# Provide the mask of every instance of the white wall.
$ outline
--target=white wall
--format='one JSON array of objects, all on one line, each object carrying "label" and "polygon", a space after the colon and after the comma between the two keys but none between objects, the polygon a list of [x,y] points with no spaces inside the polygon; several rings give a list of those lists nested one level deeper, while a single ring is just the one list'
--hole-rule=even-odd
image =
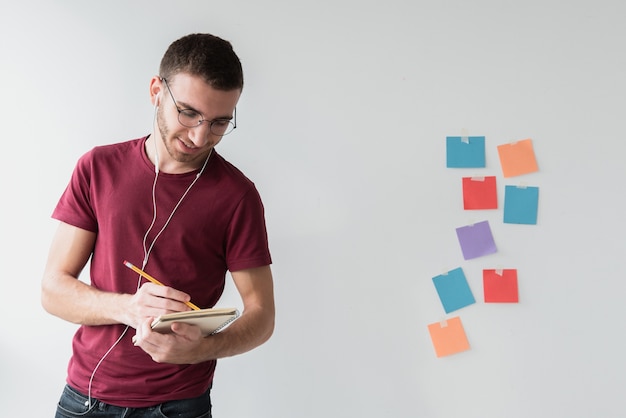
[{"label": "white wall", "polygon": [[[623,417],[625,376],[623,324],[624,266],[624,100],[626,96],[625,5],[619,1],[350,1],[132,1],[4,1],[0,7],[0,51],[2,143],[0,226],[1,260],[0,402],[5,416],[51,417],[63,384],[74,326],[44,313],[39,303],[39,283],[55,222],[49,217],[78,157],[93,146],[139,137],[149,132],[152,114],[147,86],[168,43],[187,33],[207,30],[232,41],[243,62],[247,83],[238,110],[239,128],[218,149],[255,181],[265,201],[273,257],[278,312],[276,333],[270,342],[253,352],[220,362],[213,394],[215,417],[423,417],[436,418]],[[487,138],[487,167],[479,173],[498,176],[501,205],[504,186],[520,180],[503,181],[495,146],[517,139],[533,138],[540,171],[520,179],[541,188],[537,226],[503,225],[500,211],[468,213],[461,209],[460,177],[477,171],[445,169],[445,135],[459,135],[462,129]],[[463,267],[478,303],[456,312],[463,320],[472,349],[453,356],[436,359],[426,325],[446,318],[430,278],[458,266]],[[519,269],[520,303],[512,305],[483,304],[480,269],[501,266]],[[484,218],[490,220],[499,253],[476,260],[463,261],[453,228]],[[224,303],[239,303],[230,286]]]}]

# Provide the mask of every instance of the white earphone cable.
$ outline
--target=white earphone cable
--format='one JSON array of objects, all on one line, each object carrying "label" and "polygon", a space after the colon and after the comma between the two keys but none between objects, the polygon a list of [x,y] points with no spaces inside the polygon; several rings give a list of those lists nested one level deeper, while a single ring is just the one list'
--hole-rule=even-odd
[{"label": "white earphone cable", "polygon": [[[150,255],[157,240],[169,224],[172,218],[186,196],[198,180],[204,171],[212,154],[212,148],[210,151],[201,169],[196,175],[193,181],[187,188],[173,209],[163,226],[156,235],[147,249],[146,245],[148,236],[152,230],[156,222],[157,216],[156,189],[157,182],[159,175],[159,156],[156,141],[153,137],[155,146],[155,174],[152,189],[152,197],[153,215],[151,223],[143,237],[142,244],[144,252],[144,258],[142,264],[142,271],[146,267]],[[120,336],[103,355],[94,368],[89,380],[88,389],[88,399],[85,404],[90,410],[92,406],[92,399],[91,395],[92,389],[92,384],[97,370],[105,359],[119,343],[128,331],[131,325],[126,325]],[[158,100],[155,104],[155,110],[153,123],[153,127],[156,127],[156,120],[158,105]],[[141,283],[141,276],[138,276],[137,290],[139,290]]]}]

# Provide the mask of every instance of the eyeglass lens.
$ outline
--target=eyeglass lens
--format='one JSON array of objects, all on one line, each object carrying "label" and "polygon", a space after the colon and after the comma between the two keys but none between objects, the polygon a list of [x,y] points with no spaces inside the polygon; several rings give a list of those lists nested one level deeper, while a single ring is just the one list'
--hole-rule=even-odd
[{"label": "eyeglass lens", "polygon": [[[181,109],[179,112],[179,122],[183,125],[191,128],[199,126],[204,120],[201,114],[195,111],[187,109]],[[235,127],[234,123],[230,120],[224,119],[218,119],[211,121],[205,121],[209,123],[211,133],[218,135],[225,135],[231,132]]]}]

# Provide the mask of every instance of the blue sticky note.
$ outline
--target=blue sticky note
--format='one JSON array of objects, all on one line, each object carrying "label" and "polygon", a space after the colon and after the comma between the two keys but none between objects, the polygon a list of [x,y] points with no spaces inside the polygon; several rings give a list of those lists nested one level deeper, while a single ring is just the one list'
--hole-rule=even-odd
[{"label": "blue sticky note", "polygon": [[505,189],[504,208],[504,223],[519,224],[537,224],[538,201],[539,187],[523,187],[506,185]]},{"label": "blue sticky note", "polygon": [[456,229],[457,236],[463,253],[464,259],[467,260],[483,256],[497,252],[497,249],[495,243],[488,221],[483,221],[475,224],[461,227]]},{"label": "blue sticky note", "polygon": [[448,136],[446,139],[447,168],[483,168],[486,166],[485,157],[485,136],[470,136],[466,137],[456,136]]},{"label": "blue sticky note", "polygon": [[458,268],[448,272],[448,273],[437,276],[432,279],[446,314],[475,303],[475,299],[472,293],[462,268]]}]

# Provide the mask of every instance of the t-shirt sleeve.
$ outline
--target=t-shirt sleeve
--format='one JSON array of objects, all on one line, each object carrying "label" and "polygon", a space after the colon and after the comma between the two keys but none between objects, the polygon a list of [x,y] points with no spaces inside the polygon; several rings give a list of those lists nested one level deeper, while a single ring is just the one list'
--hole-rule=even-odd
[{"label": "t-shirt sleeve", "polygon": [[52,214],[52,218],[89,231],[98,232],[98,226],[96,218],[91,202],[90,183],[91,185],[91,173],[93,150],[84,155],[79,159],[73,172],[69,183],[60,198]]},{"label": "t-shirt sleeve", "polygon": [[268,265],[272,264],[268,241],[263,204],[256,188],[252,187],[243,197],[235,209],[227,230],[226,255],[227,268],[231,271],[235,271]]}]

